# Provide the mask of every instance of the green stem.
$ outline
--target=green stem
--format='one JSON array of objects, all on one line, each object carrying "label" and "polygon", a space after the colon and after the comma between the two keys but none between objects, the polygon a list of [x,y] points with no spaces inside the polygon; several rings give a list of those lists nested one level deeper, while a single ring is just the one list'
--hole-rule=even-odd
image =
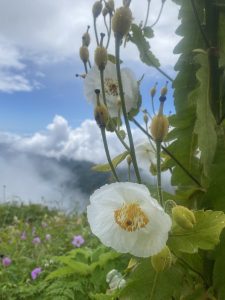
[{"label": "green stem", "polygon": [[151,101],[153,113],[155,116],[155,112],[154,101],[154,97],[151,97]]},{"label": "green stem", "polygon": [[104,70],[100,69],[100,75],[101,85],[102,91],[103,101],[106,107],[107,107],[106,98],[105,93],[104,78]]},{"label": "green stem", "polygon": [[105,128],[101,128],[101,132],[103,141],[104,147],[108,162],[110,166],[112,172],[117,182],[119,182],[119,179],[116,172],[111,159],[109,151],[106,137]]},{"label": "green stem", "polygon": [[161,205],[162,207],[163,205],[163,198],[162,194],[161,179],[161,156],[160,158],[161,152],[161,141],[157,141],[156,144],[157,161],[157,183],[158,195],[158,199]]},{"label": "green stem", "polygon": [[158,22],[161,16],[165,2],[166,1],[162,2],[158,16],[156,20],[150,27],[153,28]]},{"label": "green stem", "polygon": [[107,42],[106,49],[108,48],[111,36],[112,26],[112,16],[110,13],[109,27],[109,31],[108,38]]},{"label": "green stem", "polygon": [[148,1],[147,12],[145,22],[143,27],[146,27],[148,20],[149,16],[150,4],[151,0],[146,0]]},{"label": "green stem", "polygon": [[120,135],[117,129],[114,127],[115,132],[121,143],[122,143],[126,150],[130,152],[130,148],[129,147],[124,141]]},{"label": "green stem", "polygon": [[141,183],[141,179],[137,163],[134,146],[132,135],[128,118],[126,110],[124,95],[122,81],[120,66],[120,48],[121,38],[117,36],[115,38],[115,45],[116,49],[115,53],[116,59],[116,66],[118,83],[122,110],[126,127],[129,141],[130,147],[130,153],[132,160],[134,168],[138,183]]},{"label": "green stem", "polygon": [[158,274],[160,273],[156,272],[154,277],[153,284],[150,296],[150,300],[154,299],[153,298],[156,287],[158,276]]},{"label": "green stem", "polygon": [[88,74],[87,64],[88,63],[84,62],[85,73]]},{"label": "green stem", "polygon": [[94,30],[97,44],[99,47],[99,42],[97,29],[96,22],[97,18],[94,18]]},{"label": "green stem", "polygon": [[[193,182],[194,182],[200,187],[202,187],[200,182],[189,172],[175,156],[168,150],[163,146],[161,144],[161,147],[165,153],[169,155],[176,163],[186,174],[187,176],[191,178]],[[140,130],[144,133],[152,140],[154,140],[152,136],[146,131],[145,130],[134,118],[132,120]]]}]

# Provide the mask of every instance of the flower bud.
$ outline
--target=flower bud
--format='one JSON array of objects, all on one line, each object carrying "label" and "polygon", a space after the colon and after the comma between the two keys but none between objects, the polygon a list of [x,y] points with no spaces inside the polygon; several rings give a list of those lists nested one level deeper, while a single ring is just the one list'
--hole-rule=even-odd
[{"label": "flower bud", "polygon": [[178,225],[184,229],[192,229],[196,223],[196,219],[194,213],[190,210],[187,208],[183,206],[176,206],[172,208],[172,215],[174,220]]},{"label": "flower bud", "polygon": [[156,93],[156,87],[153,87],[150,91],[151,97],[154,97]]},{"label": "flower bud", "polygon": [[102,11],[102,14],[104,18],[109,12],[108,8],[105,6]]},{"label": "flower bud", "polygon": [[130,9],[128,8],[130,7],[121,7],[117,9],[112,19],[112,28],[116,36],[117,35],[120,37],[122,37],[128,33],[132,22],[132,14]]},{"label": "flower bud", "polygon": [[88,27],[87,31],[83,34],[82,38],[83,46],[84,46],[88,47],[90,44],[90,35],[88,31],[90,27],[88,25]]},{"label": "flower bud", "polygon": [[101,105],[97,105],[94,111],[94,113],[95,119],[97,123],[100,128],[105,128],[109,118],[108,112],[106,106],[103,104],[99,104]]},{"label": "flower bud", "polygon": [[145,113],[143,117],[144,122],[147,124],[149,119],[147,114]]},{"label": "flower bud", "polygon": [[172,255],[169,248],[166,245],[159,253],[151,257],[151,260],[152,266],[156,272],[161,272],[165,270],[169,269],[172,263]]},{"label": "flower bud", "polygon": [[129,6],[131,2],[131,0],[123,0],[123,3],[124,7],[129,7]]},{"label": "flower bud", "polygon": [[126,160],[127,160],[127,164],[129,165],[133,162],[132,161],[131,155],[127,155]]},{"label": "flower bud", "polygon": [[85,63],[87,63],[89,59],[89,51],[87,47],[83,46],[81,47],[80,48],[80,56],[81,60]]},{"label": "flower bud", "polygon": [[102,8],[102,1],[96,1],[93,5],[92,9],[93,17],[96,18],[101,14]]},{"label": "flower bud", "polygon": [[107,0],[109,1],[105,3],[107,4],[105,4],[107,9],[109,10],[107,11],[111,14],[114,12],[115,8],[114,0]]},{"label": "flower bud", "polygon": [[107,57],[108,59],[107,52],[106,48],[100,46],[96,48],[94,57],[96,65],[98,66],[100,70],[104,70],[107,63]]},{"label": "flower bud", "polygon": [[158,115],[153,117],[152,122],[150,127],[151,133],[155,141],[161,141],[164,139],[168,132],[169,124],[167,117],[161,114]]},{"label": "flower bud", "polygon": [[165,96],[167,94],[168,90],[167,86],[168,82],[166,82],[166,84],[161,90],[161,96]]}]

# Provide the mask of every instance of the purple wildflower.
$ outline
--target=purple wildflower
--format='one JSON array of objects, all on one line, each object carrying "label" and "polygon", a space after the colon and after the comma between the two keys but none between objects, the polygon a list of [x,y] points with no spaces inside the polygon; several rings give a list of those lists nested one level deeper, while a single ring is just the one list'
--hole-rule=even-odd
[{"label": "purple wildflower", "polygon": [[85,240],[84,239],[81,235],[76,235],[78,236],[74,236],[73,239],[72,244],[76,247],[80,247],[83,243],[84,245]]},{"label": "purple wildflower", "polygon": [[39,275],[42,271],[42,269],[40,267],[36,267],[38,268],[33,269],[31,273],[31,276],[34,281]]},{"label": "purple wildflower", "polygon": [[10,258],[9,257],[5,257],[2,259],[2,263],[4,267],[8,267],[11,263],[12,262]]},{"label": "purple wildflower", "polygon": [[23,231],[20,237],[22,241],[23,240],[26,240],[27,236],[26,237],[26,233],[27,232]]},{"label": "purple wildflower", "polygon": [[47,241],[51,240],[51,234],[46,234],[45,238]]},{"label": "purple wildflower", "polygon": [[35,237],[32,242],[34,244],[40,244],[41,243],[41,239],[39,237]]}]

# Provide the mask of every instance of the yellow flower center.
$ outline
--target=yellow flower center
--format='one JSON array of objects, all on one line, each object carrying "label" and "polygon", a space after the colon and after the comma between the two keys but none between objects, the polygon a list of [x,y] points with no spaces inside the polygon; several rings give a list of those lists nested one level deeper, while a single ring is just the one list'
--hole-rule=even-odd
[{"label": "yellow flower center", "polygon": [[119,95],[118,90],[118,85],[117,81],[114,80],[109,78],[106,78],[105,81],[105,93],[108,95],[117,96]]},{"label": "yellow flower center", "polygon": [[123,229],[129,232],[132,232],[144,227],[148,224],[149,220],[145,213],[146,212],[143,212],[139,205],[140,204],[132,203],[128,203],[130,204],[125,204],[120,208],[114,211],[114,217],[117,224]]}]

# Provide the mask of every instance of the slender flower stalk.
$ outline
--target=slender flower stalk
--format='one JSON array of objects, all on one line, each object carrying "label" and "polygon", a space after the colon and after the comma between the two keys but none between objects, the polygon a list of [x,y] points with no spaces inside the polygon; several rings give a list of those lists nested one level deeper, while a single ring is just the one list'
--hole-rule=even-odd
[{"label": "slender flower stalk", "polygon": [[110,13],[109,18],[109,27],[108,34],[108,38],[106,46],[106,50],[108,48],[111,36],[112,26],[112,16]]},{"label": "slender flower stalk", "polygon": [[[173,159],[176,164],[185,172],[188,177],[192,179],[192,181],[200,187],[202,187],[200,182],[189,172],[175,156],[168,150],[162,145],[161,146],[162,150]],[[137,120],[133,118],[132,120],[139,129],[148,136],[152,141],[153,139],[153,137],[139,124]]]},{"label": "slender flower stalk", "polygon": [[151,0],[147,0],[148,2],[147,10],[145,22],[143,27],[147,27],[146,26],[148,22],[150,8],[150,4]]},{"label": "slender flower stalk", "polygon": [[130,155],[131,155],[134,168],[138,183],[141,183],[141,179],[137,163],[134,146],[132,135],[128,118],[126,110],[124,95],[122,82],[120,66],[120,48],[121,38],[117,35],[115,38],[115,45],[116,49],[115,53],[116,59],[116,66],[118,83],[122,110],[124,118],[128,136],[130,147]]},{"label": "slender flower stalk", "polygon": [[161,142],[159,141],[157,141],[156,144],[157,161],[157,181],[158,197],[159,201],[161,206],[163,206],[163,199],[161,183],[161,154],[160,156],[161,152]]},{"label": "slender flower stalk", "polygon": [[156,20],[155,21],[150,27],[153,28],[158,22],[160,18],[164,7],[165,1],[162,1],[162,2],[159,13]]}]

